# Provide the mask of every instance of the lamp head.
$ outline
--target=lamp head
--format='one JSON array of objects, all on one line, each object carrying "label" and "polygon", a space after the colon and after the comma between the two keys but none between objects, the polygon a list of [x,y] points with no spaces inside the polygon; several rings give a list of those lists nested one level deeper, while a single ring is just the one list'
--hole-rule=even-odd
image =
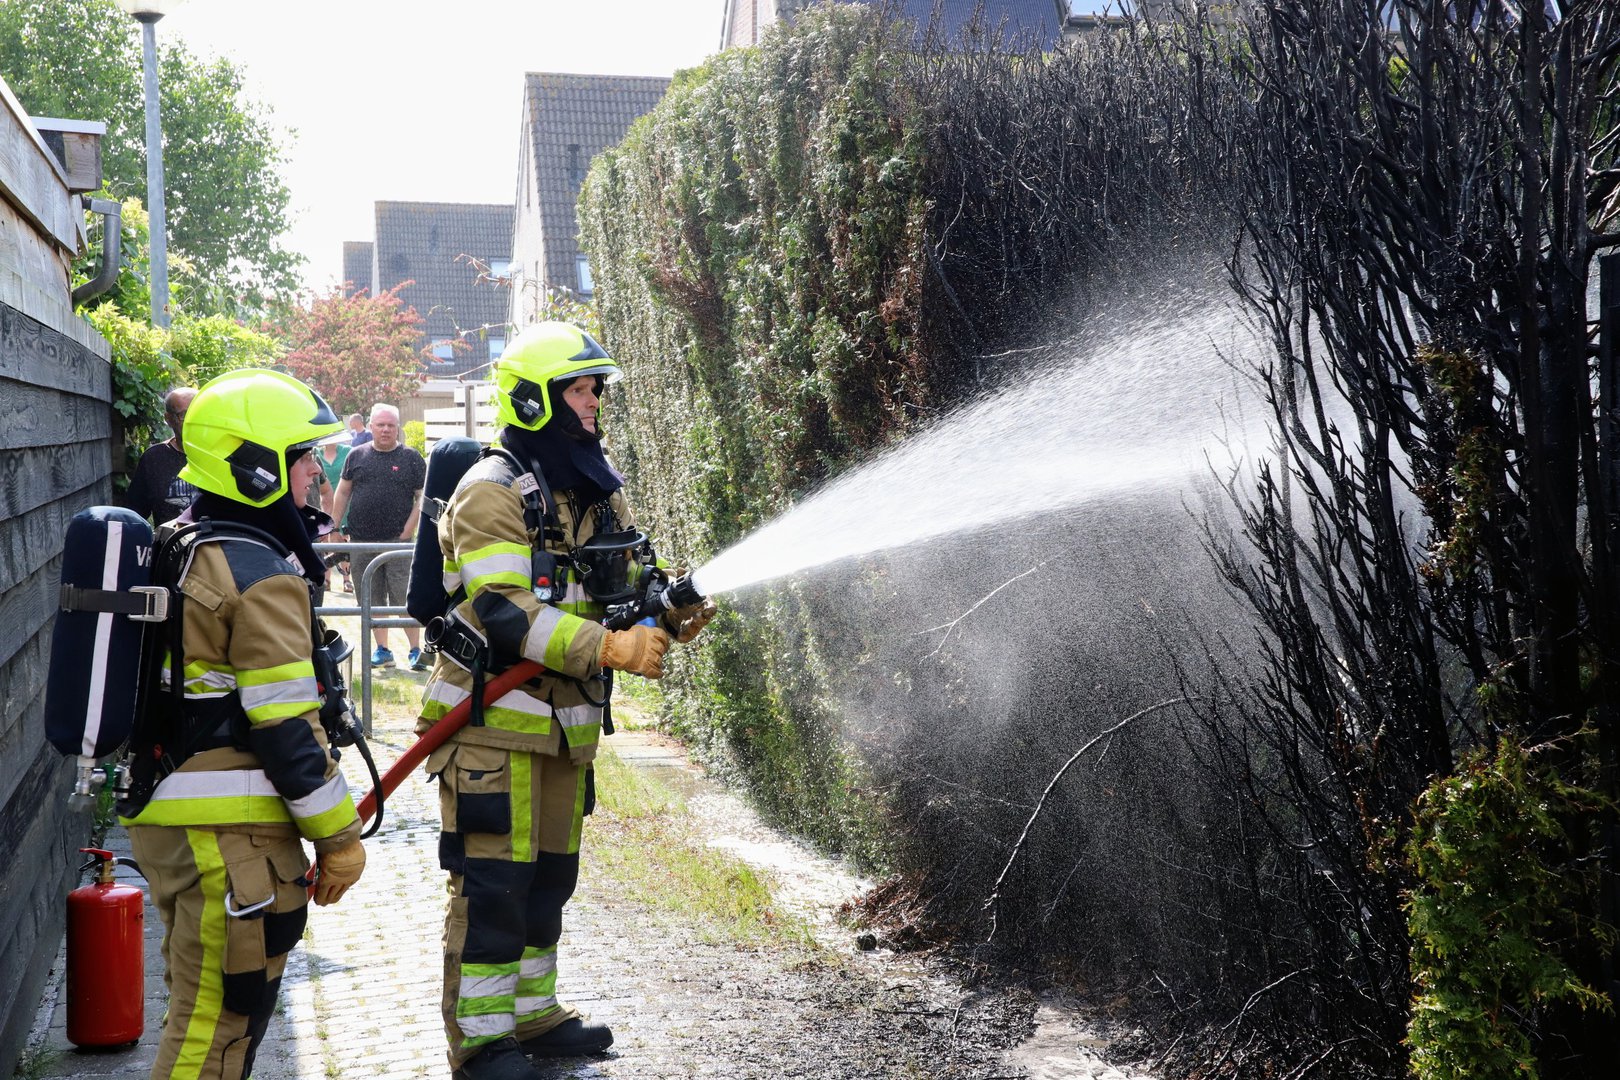
[{"label": "lamp head", "polygon": [[172,11],[180,0],[118,0],[119,7],[141,23],[154,23]]}]

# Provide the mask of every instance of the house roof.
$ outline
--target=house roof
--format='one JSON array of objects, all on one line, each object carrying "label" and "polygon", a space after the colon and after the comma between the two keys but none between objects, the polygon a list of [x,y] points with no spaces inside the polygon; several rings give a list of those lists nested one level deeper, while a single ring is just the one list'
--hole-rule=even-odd
[{"label": "house roof", "polygon": [[361,291],[366,291],[368,295],[372,294],[372,273],[374,254],[374,244],[369,241],[344,241],[343,246],[342,277],[345,295],[353,295]]},{"label": "house roof", "polygon": [[940,28],[947,43],[959,40],[982,3],[984,26],[993,33],[1002,26],[1008,44],[1028,43],[1028,35],[1032,35],[1040,48],[1049,49],[1057,44],[1070,5],[1062,0],[896,0],[895,6],[903,16],[913,21],[920,30],[929,26],[937,3],[939,10]]},{"label": "house roof", "polygon": [[[983,0],[984,26],[993,33],[1001,27],[1004,31],[1003,43],[1014,48],[1029,44],[1031,36],[1041,49],[1051,49],[1059,40],[1069,16],[1104,11],[1117,15],[1134,7],[1132,0]],[[726,0],[722,17],[721,48],[757,43],[762,28],[781,17],[792,19],[799,10],[809,6],[812,0]],[[938,0],[942,32],[947,43],[959,42],[966,27],[970,25],[981,0]],[[920,35],[930,24],[937,0],[838,0],[847,3],[863,3],[887,7],[914,23]]]},{"label": "house roof", "polygon": [[[414,282],[400,291],[401,298],[423,316],[425,339],[446,338],[484,326],[505,327],[509,296],[505,289],[477,281],[479,270],[460,256],[469,256],[483,262],[511,258],[514,208],[511,204],[475,204],[378,201],[375,205],[375,289],[379,294],[406,281]],[[477,337],[467,340],[472,349],[458,357],[458,369],[477,365],[488,357]]]},{"label": "house roof", "polygon": [[544,277],[549,284],[572,284],[575,280],[575,259],[578,254],[576,204],[580,185],[593,157],[622,140],[631,124],[659,103],[670,84],[670,78],[556,73],[528,73],[525,82],[525,106],[532,168],[546,262]]}]

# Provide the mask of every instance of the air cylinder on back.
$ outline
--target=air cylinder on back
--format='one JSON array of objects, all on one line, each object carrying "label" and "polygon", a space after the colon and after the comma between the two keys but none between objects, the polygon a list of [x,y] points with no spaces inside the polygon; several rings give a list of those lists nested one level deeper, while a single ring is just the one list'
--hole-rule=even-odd
[{"label": "air cylinder on back", "polygon": [[95,760],[113,752],[127,740],[134,724],[138,697],[143,632],[162,597],[137,591],[151,586],[152,527],[134,511],[112,506],[95,506],[79,512],[70,520],[62,552],[61,605],[53,630],[45,703],[45,726],[48,740],[61,754]]},{"label": "air cylinder on back", "polygon": [[475,439],[459,436],[439,440],[428,455],[422,498],[422,510],[412,558],[406,604],[409,615],[425,626],[433,618],[444,614],[447,598],[443,580],[443,558],[439,547],[438,526],[439,506],[450,499],[462,477],[483,451],[483,445]]}]

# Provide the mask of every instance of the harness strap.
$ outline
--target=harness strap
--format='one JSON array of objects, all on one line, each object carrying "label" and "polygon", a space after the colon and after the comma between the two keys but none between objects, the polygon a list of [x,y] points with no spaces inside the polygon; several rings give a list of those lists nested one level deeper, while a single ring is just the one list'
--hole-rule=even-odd
[{"label": "harness strap", "polygon": [[169,591],[162,586],[132,586],[124,590],[109,590],[75,586],[63,583],[60,588],[59,603],[61,611],[79,611],[121,614],[140,622],[163,622],[169,617]]},{"label": "harness strap", "polygon": [[528,530],[541,533],[557,524],[556,505],[555,499],[541,469],[532,462],[522,461],[510,448],[493,443],[483,451],[483,456],[494,456],[502,458],[518,475],[516,487],[524,503],[525,526]]}]

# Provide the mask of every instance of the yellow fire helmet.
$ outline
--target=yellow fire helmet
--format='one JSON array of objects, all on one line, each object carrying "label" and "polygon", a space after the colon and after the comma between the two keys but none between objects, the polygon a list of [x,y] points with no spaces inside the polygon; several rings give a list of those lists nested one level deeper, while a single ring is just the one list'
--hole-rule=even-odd
[{"label": "yellow fire helmet", "polygon": [[294,376],[267,369],[241,369],[220,374],[201,388],[188,408],[183,429],[183,446],[187,460],[179,475],[199,489],[256,507],[265,506],[288,489],[286,457],[291,450],[310,447],[345,429],[343,422],[321,396]]},{"label": "yellow fire helmet", "polygon": [[504,350],[496,366],[497,423],[533,431],[545,426],[552,414],[551,398],[546,390],[548,382],[598,374],[606,384],[618,381],[623,375],[615,361],[591,336],[572,324],[558,321],[547,321],[530,326],[517,335]]}]

